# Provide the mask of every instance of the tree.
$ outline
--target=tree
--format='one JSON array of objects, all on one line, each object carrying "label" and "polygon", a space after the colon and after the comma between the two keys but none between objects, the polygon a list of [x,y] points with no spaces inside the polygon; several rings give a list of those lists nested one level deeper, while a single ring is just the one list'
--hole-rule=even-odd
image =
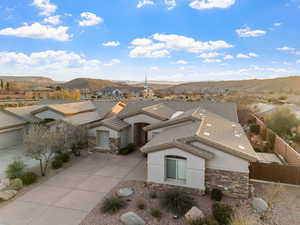
[{"label": "tree", "polygon": [[49,163],[53,157],[56,153],[64,151],[70,147],[68,138],[70,138],[71,134],[67,129],[70,129],[67,127],[63,127],[63,129],[58,129],[54,131],[48,127],[42,124],[34,124],[29,130],[28,132],[24,134],[24,143],[26,147],[25,153],[32,158],[39,161],[41,174],[41,175],[45,177]]},{"label": "tree", "polygon": [[266,122],[268,127],[280,136],[283,137],[291,134],[291,129],[297,127],[300,123],[295,114],[288,108],[283,106],[283,107],[278,108],[275,112],[271,114],[269,118],[267,118]]}]

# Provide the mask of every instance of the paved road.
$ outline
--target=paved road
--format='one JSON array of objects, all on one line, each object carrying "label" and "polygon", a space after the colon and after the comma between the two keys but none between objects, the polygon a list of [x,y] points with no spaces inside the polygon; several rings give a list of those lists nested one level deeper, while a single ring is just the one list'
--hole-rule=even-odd
[{"label": "paved road", "polygon": [[107,154],[95,153],[84,159],[40,185],[22,195],[17,197],[14,201],[0,208],[0,224],[11,225],[51,225],[55,224],[64,225],[74,225],[79,224],[88,213],[95,207],[98,202],[102,200],[104,195],[110,191],[116,184],[123,180],[146,180],[146,164],[145,160],[139,152],[133,155],[123,156],[116,156]]}]

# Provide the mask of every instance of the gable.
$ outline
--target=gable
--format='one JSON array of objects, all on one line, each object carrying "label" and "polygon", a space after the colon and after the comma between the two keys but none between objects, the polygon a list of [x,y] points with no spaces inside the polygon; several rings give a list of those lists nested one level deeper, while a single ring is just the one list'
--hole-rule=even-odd
[{"label": "gable", "polygon": [[35,114],[36,117],[40,119],[51,119],[58,120],[63,118],[65,117],[61,114],[50,109],[48,109],[43,111],[42,111]]}]

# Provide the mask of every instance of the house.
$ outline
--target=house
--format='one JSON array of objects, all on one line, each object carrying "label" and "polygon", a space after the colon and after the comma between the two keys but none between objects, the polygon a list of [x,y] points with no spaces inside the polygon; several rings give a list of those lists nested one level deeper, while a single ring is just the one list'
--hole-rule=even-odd
[{"label": "house", "polygon": [[127,104],[122,111],[113,117],[98,122],[91,125],[89,136],[94,138],[95,148],[102,151],[116,152],[129,143],[133,143],[141,147],[141,151],[147,155],[148,181],[164,185],[173,185],[203,190],[217,188],[223,190],[225,194],[236,197],[247,197],[249,190],[249,168],[250,162],[257,161],[257,156],[237,119],[236,108],[234,104],[201,102],[151,101],[135,101]]},{"label": "house", "polygon": [[[117,102],[109,101],[89,101],[61,103],[55,101],[33,106],[1,110],[0,118],[6,118],[7,122],[0,129],[0,138],[5,139],[5,132],[8,136],[11,128],[14,133],[10,140],[22,140],[19,133],[34,122],[46,122],[50,124],[54,121],[60,121],[77,127],[84,125],[88,127],[89,146],[95,150],[116,153],[121,149],[132,143],[140,147],[140,151],[147,155],[147,180],[158,185],[171,185],[202,190],[217,188],[222,190],[225,194],[235,197],[247,197],[249,190],[249,164],[259,159],[238,121],[236,105],[229,103],[200,102],[164,101],[142,101]],[[7,146],[14,143],[6,143]]]}]

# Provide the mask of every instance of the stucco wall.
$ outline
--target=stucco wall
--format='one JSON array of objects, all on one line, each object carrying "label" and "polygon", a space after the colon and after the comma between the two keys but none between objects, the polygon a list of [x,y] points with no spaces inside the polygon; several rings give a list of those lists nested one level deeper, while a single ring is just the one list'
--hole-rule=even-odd
[{"label": "stucco wall", "polygon": [[64,116],[51,110],[48,110],[35,114],[35,116],[41,119],[51,119],[58,120],[64,118]]},{"label": "stucco wall", "polygon": [[134,132],[133,125],[136,123],[145,123],[152,124],[157,123],[162,121],[157,119],[144,114],[139,114],[131,117],[129,117],[124,119],[124,121],[130,124],[132,126],[129,129],[129,142],[132,143],[134,142],[133,138],[134,136]]},{"label": "stucco wall", "polygon": [[162,131],[162,129],[154,129],[156,130],[152,130],[148,132],[148,141],[149,141],[154,137],[156,132],[159,133],[163,132]]},{"label": "stucco wall", "polygon": [[22,127],[13,128],[9,129],[1,130],[0,135],[0,150],[3,149],[14,146],[22,144],[23,138],[23,133],[24,129],[23,125]]},{"label": "stucco wall", "polygon": [[102,126],[97,126],[99,127],[95,127],[88,130],[88,135],[91,136],[95,137],[97,136],[96,133],[97,130],[109,131],[109,137],[112,138],[117,138],[119,137],[119,133],[116,131],[112,129]]},{"label": "stucco wall", "polygon": [[120,136],[120,147],[122,148],[126,147],[129,143],[129,138],[128,140],[129,136],[129,128],[126,128],[119,132]]},{"label": "stucco wall", "polygon": [[213,153],[215,156],[211,159],[206,161],[206,168],[221,170],[232,171],[238,172],[249,173],[249,162],[246,160],[237,157],[230,154],[217,149],[203,144],[199,142],[193,142],[192,144],[200,148]]},{"label": "stucco wall", "polygon": [[[205,190],[205,160],[183,151],[177,148],[172,148],[164,150],[157,152],[153,152],[148,154],[148,181],[151,182],[165,184],[181,186],[192,188],[200,189]],[[168,155],[174,155],[187,158],[187,164],[186,162],[187,167],[186,182],[185,184],[181,183],[176,183],[165,180],[165,157]]]}]

